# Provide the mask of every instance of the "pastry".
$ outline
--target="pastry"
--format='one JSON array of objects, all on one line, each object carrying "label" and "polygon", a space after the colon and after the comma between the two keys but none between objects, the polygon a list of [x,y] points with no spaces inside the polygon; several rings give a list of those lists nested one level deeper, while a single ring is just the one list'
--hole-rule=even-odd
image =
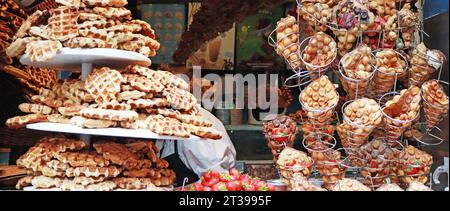
[{"label": "pastry", "polygon": [[70,123],[79,127],[84,128],[93,129],[106,128],[113,127],[117,125],[117,122],[108,120],[96,119],[91,119],[80,116],[75,116],[70,119]]},{"label": "pastry", "polygon": [[132,121],[138,119],[138,113],[134,111],[120,110],[101,109],[97,108],[85,108],[80,111],[81,115],[86,118],[97,119],[113,121]]},{"label": "pastry", "polygon": [[104,7],[123,7],[127,5],[128,3],[128,1],[126,0],[82,0],[82,1],[86,6],[91,7],[95,6]]},{"label": "pastry", "polygon": [[128,10],[128,9],[121,7],[122,8],[108,7],[94,7],[93,10],[94,13],[101,15],[109,19],[128,20],[132,19],[131,18],[131,11]]},{"label": "pastry", "polygon": [[301,65],[301,61],[299,57],[298,52],[299,27],[296,20],[293,16],[287,16],[286,18],[282,18],[281,20],[277,22],[277,26],[276,33],[277,31],[276,50],[277,54],[282,55],[290,65],[293,70],[296,70]]},{"label": "pastry", "polygon": [[162,115],[152,115],[148,117],[149,122],[148,125],[148,129],[157,134],[160,135],[175,136],[183,138],[189,138],[191,132],[188,126],[175,119],[161,116]]},{"label": "pastry", "polygon": [[72,167],[67,169],[66,172],[66,176],[69,177],[78,177],[82,176],[89,177],[101,177],[99,176],[108,177],[116,177],[121,173],[121,169],[114,166],[110,166],[106,167]]},{"label": "pastry", "polygon": [[106,181],[98,183],[86,185],[79,184],[75,181],[73,180],[65,179],[60,186],[61,190],[66,191],[111,191],[115,189],[117,187],[115,183],[111,181]]},{"label": "pastry", "polygon": [[60,6],[60,7],[56,8],[51,11],[52,15],[48,21],[48,26],[47,26],[50,38],[54,40],[58,40],[63,42],[75,37],[79,35],[77,20],[78,22],[79,12],[76,7]]},{"label": "pastry", "polygon": [[222,133],[218,131],[211,127],[206,127],[191,125],[187,125],[191,133],[192,134],[197,136],[201,138],[203,138],[217,140],[222,138]]},{"label": "pastry", "polygon": [[67,124],[71,124],[70,121],[70,119],[65,117],[64,115],[58,114],[51,114],[47,116],[47,118],[48,122],[57,123]]},{"label": "pastry", "polygon": [[22,116],[19,116],[11,118],[6,121],[5,125],[10,128],[20,128],[24,127],[28,124],[34,123],[45,122],[47,121],[47,116],[43,114],[39,113],[35,114],[30,114]]},{"label": "pastry", "polygon": [[137,91],[139,90],[125,91],[122,87],[122,92],[118,93],[117,95],[117,99],[119,102],[131,100],[137,100],[143,98],[146,94],[145,92]]},{"label": "pastry", "polygon": [[131,106],[134,109],[144,109],[160,107],[165,107],[170,106],[170,104],[166,99],[162,98],[154,98],[152,99],[140,99],[134,100],[132,99],[127,101],[127,104]]},{"label": "pastry", "polygon": [[23,190],[23,188],[28,186],[32,185],[31,181],[33,180],[34,176],[26,176],[21,178],[20,178],[17,183],[15,187],[16,187],[17,190]]},{"label": "pastry", "polygon": [[280,154],[278,160],[275,162],[278,167],[282,176],[286,179],[288,179],[292,178],[293,174],[298,173],[302,174],[304,177],[308,177],[310,175],[313,162],[312,158],[310,157],[305,153],[301,151],[296,150],[290,147],[286,147]]},{"label": "pastry", "polygon": [[303,50],[302,58],[306,66],[307,70],[311,72],[312,79],[316,79],[320,73],[322,71],[333,62],[337,55],[336,43],[333,38],[326,34],[322,32],[318,32],[310,38],[308,43],[304,51]]},{"label": "pastry", "polygon": [[62,44],[58,41],[48,40],[44,40],[46,41],[33,41],[27,44],[26,50],[25,53],[29,56],[31,61],[36,62],[44,62],[49,60],[62,50]]},{"label": "pastry", "polygon": [[172,108],[179,110],[184,110],[186,111],[191,109],[195,106],[197,105],[197,101],[195,97],[189,92],[184,90],[173,88],[167,88],[165,89],[164,89],[162,94],[167,100],[171,105]]},{"label": "pastry", "polygon": [[68,164],[72,167],[106,167],[110,164],[108,160],[104,159],[101,155],[94,153],[72,152],[67,152],[63,153],[59,153],[53,156],[58,160],[62,162]]},{"label": "pastry", "polygon": [[32,179],[31,183],[34,188],[41,189],[46,189],[58,187],[61,185],[61,179],[57,178],[53,178],[45,176],[37,176]]},{"label": "pastry", "polygon": [[66,47],[75,48],[104,48],[106,47],[106,43],[103,40],[94,38],[80,37],[74,37],[76,38],[72,38],[66,43],[65,44]]},{"label": "pastry", "polygon": [[79,184],[85,186],[86,186],[99,183],[104,182],[106,178],[104,177],[89,177],[82,176],[78,177],[74,177],[73,180],[74,183]]},{"label": "pastry", "polygon": [[38,104],[23,103],[18,106],[19,110],[20,110],[25,113],[45,114],[49,114],[53,112],[52,108],[51,108],[47,106]]},{"label": "pastry", "polygon": [[385,184],[381,185],[378,189],[375,190],[377,191],[404,191],[403,189],[396,184],[392,184],[393,183],[389,184]]},{"label": "pastry", "polygon": [[99,69],[95,69],[94,71],[89,74],[86,80],[85,87],[86,89],[91,95],[96,96],[95,101],[98,103],[107,102],[116,99],[116,94],[120,92],[120,85],[124,80],[121,74],[116,70],[105,67]]},{"label": "pastry", "polygon": [[423,105],[425,116],[426,121],[427,129],[431,129],[438,124],[439,124],[442,119],[445,118],[448,113],[449,103],[449,99],[445,92],[443,88],[438,81],[434,80],[429,80],[422,85],[422,93]]},{"label": "pastry", "polygon": [[115,182],[118,188],[129,190],[136,190],[134,189],[141,190],[146,189],[149,187],[155,187],[150,178],[115,178],[114,177],[113,182]]},{"label": "pastry", "polygon": [[334,188],[333,187],[333,191],[371,191],[371,189],[360,182],[356,180],[352,179],[343,179],[339,181],[338,181]]},{"label": "pastry", "polygon": [[375,53],[376,61],[376,66],[377,70],[374,77],[373,81],[371,85],[374,89],[376,96],[381,96],[386,93],[390,91],[394,85],[395,81],[402,75],[406,73],[407,63],[401,55],[397,52],[391,49],[385,49]]},{"label": "pastry", "polygon": [[422,183],[414,181],[408,185],[410,186],[405,190],[408,191],[434,191],[429,187],[427,186]]},{"label": "pastry", "polygon": [[424,184],[428,181],[428,176],[430,172],[432,163],[433,165],[433,160],[432,156],[427,153],[416,148],[410,145],[402,152],[400,154],[399,158],[400,166],[397,173],[403,183],[410,184],[414,181]]}]

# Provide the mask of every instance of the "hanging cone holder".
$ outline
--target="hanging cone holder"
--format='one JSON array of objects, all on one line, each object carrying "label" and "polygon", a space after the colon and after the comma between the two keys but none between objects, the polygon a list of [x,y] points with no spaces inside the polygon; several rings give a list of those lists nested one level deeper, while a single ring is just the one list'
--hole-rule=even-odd
[{"label": "hanging cone holder", "polygon": [[334,115],[336,114],[335,109],[337,105],[337,104],[325,109],[321,110],[310,108],[302,102],[301,98],[300,101],[302,108],[308,115],[308,120],[307,120],[312,126],[314,130],[314,132],[317,136],[319,139],[321,134],[325,134],[326,127],[331,124]]},{"label": "hanging cone holder", "polygon": [[420,112],[417,112],[417,114],[415,118],[410,120],[402,120],[390,117],[385,113],[384,112],[385,104],[388,100],[393,98],[394,96],[400,94],[397,92],[390,92],[385,94],[380,98],[379,103],[383,117],[383,126],[387,143],[392,147],[394,147],[399,143],[396,141],[403,140],[403,134],[405,130],[409,128],[418,117],[420,117]]},{"label": "hanging cone holder", "polygon": [[273,159],[275,162],[277,161],[280,154],[286,147],[293,147],[294,141],[295,141],[296,133],[287,135],[279,136],[273,136],[265,135],[265,137],[267,145],[271,150],[272,156],[273,154]]},{"label": "hanging cone holder", "polygon": [[[414,86],[416,86],[421,87],[424,82],[427,81],[434,72],[439,71],[439,79],[441,74],[443,66],[443,62],[439,61],[438,59],[428,55],[427,56],[426,52],[419,52],[416,54],[412,56],[418,55],[424,62],[425,60],[426,64],[422,64],[412,63],[411,61],[411,71],[409,71],[409,79],[408,81],[409,87]],[[438,70],[435,69],[426,62],[430,61],[434,63],[440,64],[440,66]]]}]

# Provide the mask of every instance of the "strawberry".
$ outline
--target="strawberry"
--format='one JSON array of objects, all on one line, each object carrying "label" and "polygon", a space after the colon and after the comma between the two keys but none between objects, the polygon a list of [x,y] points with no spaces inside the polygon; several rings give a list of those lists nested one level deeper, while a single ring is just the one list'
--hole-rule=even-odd
[{"label": "strawberry", "polygon": [[378,168],[378,163],[375,161],[371,161],[370,166],[372,168]]},{"label": "strawberry", "polygon": [[241,181],[233,181],[233,182],[235,185],[236,191],[241,191],[242,189],[243,184],[242,183]]},{"label": "strawberry", "polygon": [[209,187],[204,187],[203,191],[211,191],[213,190]]},{"label": "strawberry", "polygon": [[241,176],[239,175],[231,175],[230,178],[231,181],[237,181],[241,179]]},{"label": "strawberry", "polygon": [[275,186],[272,184],[267,184],[268,190],[269,191],[275,191]]},{"label": "strawberry", "polygon": [[227,173],[223,173],[222,175],[221,173],[220,180],[219,178],[220,182],[227,182],[232,180],[231,176],[229,176],[231,175]]},{"label": "strawberry", "polygon": [[247,185],[244,187],[244,191],[256,191],[256,190],[255,186],[251,185]]},{"label": "strawberry", "polygon": [[226,183],[226,189],[229,191],[237,191],[236,183],[234,181],[230,181]]},{"label": "strawberry", "polygon": [[192,187],[194,191],[203,191],[204,189],[203,185],[200,183],[194,183]]},{"label": "strawberry", "polygon": [[237,176],[241,175],[241,172],[235,168],[233,168],[229,170],[229,174],[232,175],[236,175]]},{"label": "strawberry", "polygon": [[218,182],[220,183],[215,183],[217,184],[213,185],[211,189],[213,190],[211,191],[227,191],[227,188],[225,183],[223,182]]},{"label": "strawberry", "polygon": [[218,171],[211,170],[210,172],[211,176],[211,178],[215,178],[219,179],[221,175],[220,174]]}]

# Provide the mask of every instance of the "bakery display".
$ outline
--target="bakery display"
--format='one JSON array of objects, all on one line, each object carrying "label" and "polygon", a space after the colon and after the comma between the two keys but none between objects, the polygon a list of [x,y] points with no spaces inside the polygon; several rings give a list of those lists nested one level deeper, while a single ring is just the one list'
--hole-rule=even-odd
[{"label": "bakery display", "polygon": [[159,190],[156,187],[173,185],[175,178],[175,173],[167,167],[169,167],[167,162],[157,157],[155,153],[160,151],[151,141],[139,140],[129,140],[129,144],[123,144],[112,142],[97,142],[93,144],[93,150],[89,151],[88,145],[82,141],[59,136],[57,137],[47,137],[41,140],[17,160],[17,165],[22,168],[29,169],[28,176],[20,180],[17,184],[17,189],[23,189],[24,187],[31,186],[37,189],[61,188],[61,190],[78,191],[109,191],[117,189]]},{"label": "bakery display", "polygon": [[374,92],[375,96],[381,96],[386,93],[390,91],[393,87],[396,81],[403,75],[407,73],[408,62],[404,59],[406,58],[398,52],[394,50],[390,49],[384,49],[379,51],[375,52],[376,64],[375,66],[377,70],[371,85],[372,89],[372,92]]},{"label": "bakery display", "polygon": [[129,129],[144,129],[149,130],[159,135],[167,135],[185,138],[189,138],[191,134],[206,139],[220,139],[223,135],[213,128],[211,123],[198,114],[198,105],[195,97],[189,92],[181,88],[189,88],[188,83],[169,72],[157,71],[141,66],[130,66],[121,70],[117,70],[105,67],[95,69],[88,76],[86,81],[76,80],[57,81],[50,89],[40,88],[39,95],[31,96],[32,103],[20,104],[19,108],[22,112],[31,114],[10,118],[7,122],[7,126],[11,128],[19,128],[31,123],[43,122],[70,123],[79,127],[92,129],[99,128],[121,127]]},{"label": "bakery display", "polygon": [[289,181],[295,173],[301,174],[305,177],[308,177],[310,175],[313,164],[313,159],[305,153],[301,151],[296,150],[290,147],[285,147],[279,156],[278,161],[277,159],[276,164],[281,174],[285,179],[285,180],[289,187]]},{"label": "bakery display", "polygon": [[47,10],[42,11],[38,10],[27,19],[16,33],[12,44],[8,47],[7,52],[8,56],[13,57],[19,57],[24,54],[29,55],[31,62],[44,62],[49,60],[62,51],[62,47],[75,48],[110,48],[137,52],[147,57],[152,57],[156,55],[156,51],[160,48],[159,42],[155,40],[155,35],[153,30],[148,23],[138,20],[131,20],[131,11],[123,7],[129,3],[126,1],[99,1],[83,0],[81,1],[56,1],[60,6]]}]

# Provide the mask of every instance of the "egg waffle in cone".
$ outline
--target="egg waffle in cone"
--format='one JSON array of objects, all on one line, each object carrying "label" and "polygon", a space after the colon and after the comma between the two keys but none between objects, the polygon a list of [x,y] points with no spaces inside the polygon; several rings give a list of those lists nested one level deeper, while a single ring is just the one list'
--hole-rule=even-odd
[{"label": "egg waffle in cone", "polygon": [[399,156],[400,163],[400,167],[398,169],[398,175],[401,179],[402,183],[406,184],[410,184],[413,182],[419,182],[425,184],[428,180],[428,176],[431,170],[431,166],[433,163],[433,159],[431,155],[412,146],[408,146]]},{"label": "egg waffle in cone", "polygon": [[426,122],[427,129],[430,130],[434,127],[439,124],[442,119],[447,116],[449,108],[449,99],[444,90],[437,80],[429,80],[422,85],[422,94],[423,106]]},{"label": "egg waffle in cone", "polygon": [[293,70],[296,70],[301,65],[301,61],[299,57],[298,51],[299,45],[298,47],[299,35],[299,27],[296,20],[293,16],[287,16],[286,18],[282,18],[277,24],[277,28],[276,31],[277,35],[276,46],[276,50],[277,54],[283,56]]},{"label": "egg waffle in cone", "polygon": [[318,32],[311,37],[304,40],[300,45],[301,48],[305,42],[306,46],[305,49],[301,51],[301,59],[305,65],[307,70],[311,73],[310,78],[315,79],[325,72],[327,69],[335,59],[337,55],[336,43],[333,38],[326,34],[322,32]]},{"label": "egg waffle in cone", "polygon": [[389,145],[380,139],[376,139],[362,146],[359,151],[363,164],[360,170],[361,175],[364,177],[364,184],[374,189],[379,187],[384,184],[386,179],[388,178],[391,173],[391,168],[395,161],[392,149],[389,146]]},{"label": "egg waffle in cone", "polygon": [[363,45],[358,47],[344,56],[342,58],[339,64],[339,70],[340,80],[344,89],[347,93],[349,98],[353,99],[365,96],[369,88],[370,82],[375,72],[373,66],[374,61],[372,56],[371,49],[365,45]]},{"label": "egg waffle in cone", "polygon": [[392,89],[398,79],[404,74],[406,74],[406,69],[408,65],[406,59],[399,53],[391,49],[384,49],[375,53],[376,61],[376,66],[377,70],[374,77],[373,81],[371,85],[374,87],[375,95],[379,97],[388,92]]},{"label": "egg waffle in cone", "polygon": [[[411,65],[409,69],[409,86],[421,86],[424,82],[428,80],[433,73],[441,67],[445,60],[445,56],[440,51],[432,50],[428,50],[425,45],[421,43],[413,50],[412,54],[411,61],[410,60]],[[431,65],[434,63],[436,65]]]},{"label": "egg waffle in cone", "polygon": [[396,93],[390,93],[386,94],[380,99],[380,103],[386,102],[384,106],[380,107],[383,114],[384,129],[386,137],[387,143],[395,145],[402,135],[407,128],[412,125],[413,121],[419,116],[419,112],[421,99],[421,90],[417,87],[411,87],[411,88],[402,90],[398,96]]},{"label": "egg waffle in cone", "polygon": [[322,76],[315,80],[310,84],[301,92],[300,97],[300,101],[302,108],[306,113],[308,117],[308,121],[312,124],[316,131],[316,133],[321,133],[321,131],[325,129],[326,125],[329,125],[333,118],[334,112],[339,100],[339,96],[334,85],[330,81],[327,76]]},{"label": "egg waffle in cone", "polygon": [[287,182],[292,178],[294,174],[300,174],[305,177],[308,178],[311,172],[313,162],[312,158],[305,153],[301,151],[296,150],[290,147],[284,148],[276,162],[277,167],[280,173]]},{"label": "egg waffle in cone", "polygon": [[297,125],[296,121],[287,116],[281,116],[274,119],[263,124],[263,131],[267,145],[271,151],[273,156],[274,161],[276,161],[279,155],[285,147],[293,147],[294,141],[296,136],[298,132]]},{"label": "egg waffle in cone", "polygon": [[75,37],[79,35],[78,28],[78,22],[79,12],[77,8],[73,7],[62,6],[52,10],[52,16],[49,18],[47,27],[49,31],[50,38],[61,41],[67,41],[67,40]]},{"label": "egg waffle in cone", "polygon": [[309,25],[315,29],[315,31],[327,31],[328,27],[328,19],[332,12],[330,7],[326,4],[318,2],[314,4],[310,3],[302,4],[302,7],[297,11],[303,19],[307,21],[308,25]]}]

